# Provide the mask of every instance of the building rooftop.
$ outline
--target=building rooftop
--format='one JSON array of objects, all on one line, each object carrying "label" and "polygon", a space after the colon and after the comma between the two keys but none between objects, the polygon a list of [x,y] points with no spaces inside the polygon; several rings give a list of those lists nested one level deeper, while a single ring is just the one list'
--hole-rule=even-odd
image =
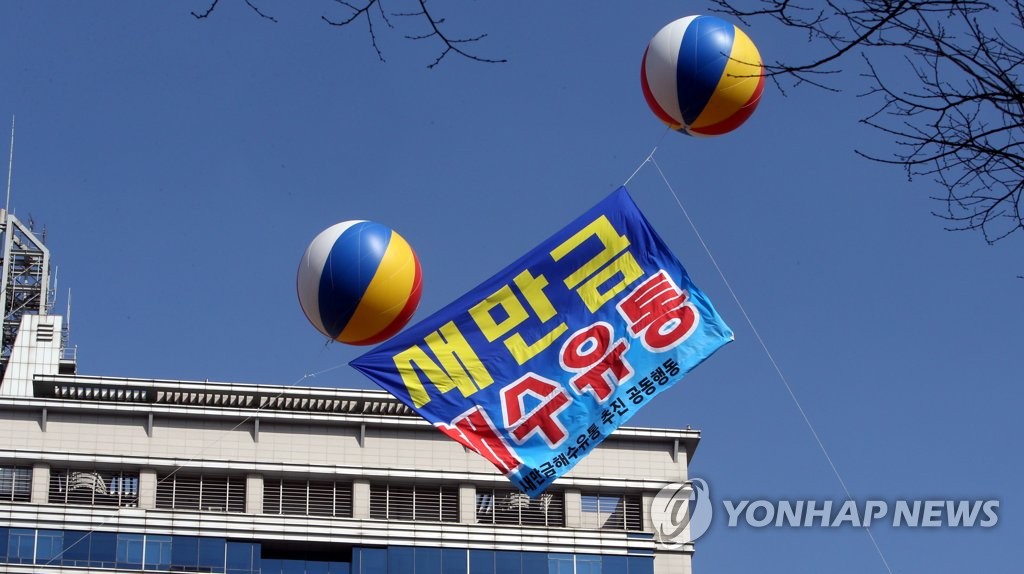
[{"label": "building rooftop", "polygon": [[[87,406],[94,409],[135,410],[144,405],[149,411],[183,415],[258,416],[262,418],[301,418],[313,420],[405,426],[431,426],[395,396],[382,390],[365,390],[299,386],[133,378],[79,375],[34,374],[32,388],[34,401],[13,398],[13,403],[48,408]],[[619,437],[679,440],[691,457],[700,439],[700,430],[638,427],[618,428],[610,438]]]}]

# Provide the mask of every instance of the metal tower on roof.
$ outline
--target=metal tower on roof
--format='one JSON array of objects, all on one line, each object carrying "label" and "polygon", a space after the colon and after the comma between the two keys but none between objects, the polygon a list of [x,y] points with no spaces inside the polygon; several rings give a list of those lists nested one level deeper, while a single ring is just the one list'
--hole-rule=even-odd
[{"label": "metal tower on roof", "polygon": [[[0,261],[0,303],[2,310],[0,345],[0,374],[5,373],[7,368],[23,316],[27,314],[48,315],[53,305],[54,299],[51,284],[50,254],[42,239],[36,236],[31,224],[27,226],[9,212],[14,138],[14,120],[12,116],[11,143],[7,185],[7,196],[5,207],[0,210],[0,246],[2,250]],[[61,333],[63,343],[67,334]]]},{"label": "metal tower on roof", "polygon": [[23,315],[28,314],[48,315],[52,305],[52,294],[50,288],[50,252],[32,230],[4,209],[0,221],[0,230],[3,254],[0,264],[0,300],[3,310],[2,333],[2,345],[0,349],[0,367],[6,368]]}]

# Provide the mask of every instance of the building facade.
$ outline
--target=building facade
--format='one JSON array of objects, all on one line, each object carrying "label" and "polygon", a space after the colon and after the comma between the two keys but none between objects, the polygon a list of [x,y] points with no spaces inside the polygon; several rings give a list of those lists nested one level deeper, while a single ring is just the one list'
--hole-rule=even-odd
[{"label": "building facade", "polygon": [[621,427],[536,500],[521,494],[484,459],[444,436],[386,392],[190,381],[149,380],[79,375],[66,348],[61,315],[24,313],[21,319],[0,386],[0,571],[13,573],[210,572],[229,574],[408,574],[689,574],[693,544],[668,549],[655,542],[651,510],[655,494],[665,485],[686,481],[688,462],[699,442],[699,431]]}]

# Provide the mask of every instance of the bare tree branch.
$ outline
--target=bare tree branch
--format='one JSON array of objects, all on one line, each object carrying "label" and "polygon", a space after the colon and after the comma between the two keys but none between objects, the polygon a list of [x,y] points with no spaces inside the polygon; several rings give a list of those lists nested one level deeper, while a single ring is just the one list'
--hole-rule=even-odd
[{"label": "bare tree branch", "polygon": [[[1024,4],[1019,0],[829,0],[798,5],[789,0],[752,0],[755,8],[740,8],[731,0],[714,0],[718,11],[748,23],[767,19],[805,36],[815,54],[805,63],[776,61],[766,65],[766,73],[777,83],[788,77],[795,86],[805,83],[828,88],[819,78],[841,70],[830,67],[858,52],[866,65],[869,88],[861,95],[881,102],[861,122],[893,137],[896,149],[889,158],[858,150],[858,154],[874,161],[902,166],[910,177],[927,176],[944,190],[933,198],[943,205],[933,213],[949,222],[948,229],[980,231],[987,242],[994,243],[1024,228],[1024,85],[1024,42],[1008,40],[1007,27],[1019,38],[1024,26]],[[910,74],[893,72],[901,60]]]},{"label": "bare tree branch", "polygon": [[[366,3],[343,0],[333,0],[333,4],[341,8],[344,13],[338,17],[321,16],[322,20],[329,25],[337,27],[345,27],[359,20],[364,21],[370,36],[371,43],[381,62],[385,61],[375,26],[381,22],[390,30],[395,29],[390,17],[400,17],[425,24],[426,31],[407,33],[403,36],[410,40],[437,40],[440,45],[440,53],[427,68],[434,68],[451,52],[468,59],[483,63],[505,63],[506,59],[495,59],[483,57],[468,51],[464,46],[485,39],[487,34],[465,37],[451,36],[442,29],[446,19],[436,17],[428,7],[428,0],[415,0],[417,7],[414,11],[398,12],[388,12],[383,6],[384,0],[362,0]],[[220,0],[208,0],[211,2],[203,13],[191,12],[196,19],[207,19],[218,7]],[[277,22],[275,18],[264,13],[254,4],[254,0],[243,0],[248,7],[262,18]],[[393,0],[398,3],[403,0]]]},{"label": "bare tree branch", "polygon": [[474,37],[457,39],[450,38],[441,31],[440,25],[444,23],[444,19],[436,19],[429,12],[426,5],[426,0],[417,0],[421,9],[417,12],[396,14],[407,17],[422,17],[429,23],[431,31],[425,34],[415,35],[407,35],[406,38],[418,40],[436,37],[442,41],[444,48],[441,53],[428,68],[432,68],[438,65],[446,55],[453,52],[469,59],[485,63],[506,63],[505,59],[491,59],[479,57],[462,50],[459,45],[477,42],[488,35],[482,34]]},{"label": "bare tree branch", "polygon": [[351,14],[346,18],[339,20],[332,20],[325,16],[321,16],[322,20],[331,25],[340,27],[348,25],[360,17],[364,16],[371,39],[371,43],[379,58],[382,62],[386,61],[378,44],[376,34],[374,28],[374,21],[370,9],[376,7],[382,20],[389,28],[393,28],[378,0],[367,0],[367,4],[362,7],[355,6],[344,0],[333,0],[337,3],[351,10]]},{"label": "bare tree branch", "polygon": [[[212,0],[211,3],[202,14],[197,13],[194,11],[190,12],[196,19],[204,19],[209,17],[211,13],[215,10],[220,0]],[[277,19],[264,13],[257,7],[253,4],[251,0],[243,0],[249,8],[263,18],[277,23]]]}]

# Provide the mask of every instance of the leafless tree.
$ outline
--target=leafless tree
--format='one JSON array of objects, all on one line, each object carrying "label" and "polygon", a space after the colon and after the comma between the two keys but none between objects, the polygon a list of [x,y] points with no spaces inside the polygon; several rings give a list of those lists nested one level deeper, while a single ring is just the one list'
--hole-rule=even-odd
[{"label": "leafless tree", "polygon": [[[436,67],[447,56],[452,54],[483,63],[502,63],[507,60],[482,57],[468,50],[469,46],[485,38],[486,34],[464,37],[451,36],[443,29],[446,23],[445,18],[436,16],[428,6],[428,0],[389,0],[388,4],[408,7],[397,12],[384,7],[384,0],[358,0],[351,2],[344,0],[333,0],[325,3],[336,13],[322,15],[321,19],[330,26],[344,27],[361,23],[367,27],[372,44],[381,62],[385,59],[378,42],[378,32],[382,26],[387,30],[395,31],[397,22],[409,31],[402,33],[405,39],[438,42],[439,54],[427,68]],[[221,0],[209,0],[204,10],[190,12],[197,19],[210,18],[220,5]],[[250,10],[261,18],[276,23],[277,18],[265,12],[255,0],[241,0]]]},{"label": "leafless tree", "polygon": [[947,221],[949,230],[979,230],[990,245],[1023,229],[1024,147],[1024,6],[1021,0],[751,0],[741,6],[741,1],[713,0],[717,11],[753,28],[760,21],[772,22],[806,38],[809,56],[806,61],[766,61],[766,73],[781,88],[804,84],[832,90],[830,74],[839,73],[859,55],[868,87],[862,95],[874,99],[878,106],[860,121],[892,136],[897,149],[885,157],[861,150],[856,152],[868,159],[903,166],[909,176],[932,177],[942,190],[934,198],[943,206],[934,213]]}]

